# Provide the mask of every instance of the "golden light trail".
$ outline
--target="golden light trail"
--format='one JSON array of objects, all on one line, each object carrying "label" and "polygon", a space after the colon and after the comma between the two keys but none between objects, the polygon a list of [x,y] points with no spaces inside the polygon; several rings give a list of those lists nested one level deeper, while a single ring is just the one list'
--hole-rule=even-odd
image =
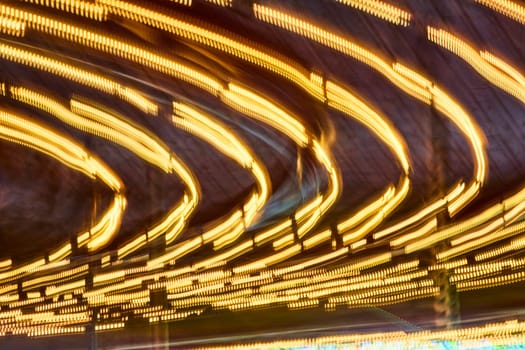
[{"label": "golden light trail", "polygon": [[103,21],[107,20],[107,10],[102,6],[98,4],[87,1],[79,0],[18,0],[20,1],[47,7],[53,8],[61,11],[68,12],[72,14],[88,18],[94,20],[99,21]]},{"label": "golden light trail", "polygon": [[399,162],[404,174],[408,174],[410,166],[408,156],[407,148],[403,138],[392,124],[362,101],[354,96],[346,89],[340,85],[328,80],[326,83],[326,91],[328,103],[330,106],[351,116],[371,130],[384,144],[388,146]]},{"label": "golden light trail", "polygon": [[387,215],[396,208],[407,195],[409,191],[409,186],[410,182],[408,177],[404,177],[401,184],[399,189],[392,198],[381,207],[378,213],[374,214],[371,219],[367,220],[364,224],[355,229],[350,230],[342,235],[344,245],[348,245],[351,244],[363,238],[369,234],[374,228],[378,226]]},{"label": "golden light trail", "polygon": [[[179,72],[175,74],[178,78],[189,77],[185,80],[216,95],[219,90],[219,85],[206,76],[187,67],[175,64],[168,64],[167,60],[156,55],[146,54],[144,50],[111,38],[54,20],[40,16],[29,16],[25,13],[2,5],[1,10],[11,16],[25,19],[35,29],[86,45],[116,54],[146,65],[165,73],[174,72]],[[249,91],[230,84],[228,90],[223,90],[222,96],[228,91],[232,90],[244,99],[249,99],[255,105],[261,105],[254,110],[267,109],[276,114],[282,116],[282,124],[274,124],[275,128],[281,126],[281,131],[287,131],[290,137],[297,137],[296,141],[306,146],[306,140],[303,127],[294,120],[289,117],[277,107]],[[337,181],[336,186],[332,188],[322,206],[322,213],[334,203],[339,192],[338,187],[339,179],[331,164],[324,164],[330,169],[331,179]],[[321,148],[317,146],[313,149],[326,163],[327,159]],[[246,105],[240,102],[239,106]],[[126,51],[132,54],[125,53]],[[266,121],[271,122],[271,119]]]},{"label": "golden light trail", "polygon": [[314,247],[320,244],[330,240],[332,233],[330,229],[328,229],[314,234],[307,239],[303,240],[302,245],[303,243],[303,249],[306,250]]},{"label": "golden light trail", "polygon": [[244,265],[238,266],[233,269],[234,273],[239,273],[256,271],[266,267],[288,259],[293,256],[297,255],[301,250],[301,245],[297,244],[292,245],[292,246],[273,254],[266,257],[250,263]]},{"label": "golden light trail", "polygon": [[[228,37],[145,8],[122,1],[104,0],[110,11],[125,18],[132,18],[138,21],[183,37],[214,47],[261,66],[284,76],[301,86],[313,96],[321,101],[325,101],[322,79],[319,75],[310,72],[308,78],[297,66],[293,66],[279,58],[273,57],[260,50],[234,40]],[[398,133],[390,126],[385,124],[385,120],[377,115],[372,109],[344,89],[339,88],[339,92],[345,92],[344,98],[352,98],[353,104],[348,104],[346,100],[338,105],[351,106],[351,114],[373,130],[380,130],[379,135],[388,145],[392,145],[394,153],[398,156],[404,170],[408,172],[408,158],[406,154],[404,144]],[[347,113],[347,106],[341,112]],[[380,127],[375,126],[378,123]]]},{"label": "golden light trail", "polygon": [[[340,180],[338,172],[335,170],[333,161],[316,140],[311,140],[311,136],[307,134],[304,126],[296,119],[282,109],[255,92],[229,82],[228,87],[220,93],[221,99],[234,108],[256,119],[277,129],[292,139],[301,147],[306,147],[310,144],[314,154],[327,171],[330,179],[327,193],[299,209],[295,215],[298,233],[301,237],[309,231],[320,219],[322,214],[335,203],[340,191]],[[202,234],[202,243],[199,245],[195,239],[182,244],[182,248],[176,249],[147,263],[151,268],[183,256],[198,248],[201,245],[213,240],[215,249],[219,249],[235,241],[244,231],[245,227],[240,211],[236,211],[226,220]],[[252,264],[263,267],[289,258],[293,255],[276,253]],[[223,256],[232,258],[236,256],[239,249],[234,246]],[[195,120],[203,119],[205,115],[192,113]],[[258,237],[271,236],[274,234],[264,233],[259,233]],[[188,115],[188,108],[183,106],[183,115]],[[295,254],[301,251],[294,248],[291,252]],[[176,113],[182,113],[176,109],[182,105],[175,105]],[[288,220],[283,220],[285,227]],[[290,248],[285,251],[290,252]],[[307,220],[303,219],[308,216]]]},{"label": "golden light trail", "polygon": [[[460,57],[464,60],[482,76],[490,82],[525,103],[525,79],[519,71],[503,60],[485,51],[478,52],[470,45],[455,35],[445,30],[427,27],[428,39],[452,52]],[[451,241],[451,245],[459,245],[469,240],[484,236],[502,227],[507,220],[506,219],[514,218],[522,212],[523,208],[515,202],[515,198],[521,198],[523,190],[504,201],[505,207],[514,207],[511,211],[501,218],[496,219],[482,229],[466,234],[461,237]],[[443,253],[442,256],[457,255],[460,248],[455,248],[447,253]],[[463,244],[463,246],[469,249],[472,244]]]},{"label": "golden light trail", "polygon": [[[107,126],[110,131],[107,135],[98,135],[108,138],[112,141],[120,144],[147,161],[168,173],[175,171],[185,182],[185,186],[190,192],[190,198],[186,193],[178,205],[174,206],[164,218],[147,230],[147,238],[149,242],[165,232],[165,239],[168,244],[175,240],[185,227],[185,223],[197,205],[200,196],[199,186],[195,177],[187,168],[157,137],[147,130],[122,117],[114,116],[96,107],[72,98],[71,103],[71,110],[80,115],[93,120],[98,123],[97,127]],[[125,249],[120,249],[120,258],[138,249],[140,245],[133,245],[127,244]],[[142,238],[136,238],[133,242],[137,242]]]},{"label": "golden light trail", "polygon": [[324,95],[322,85],[318,80],[318,76],[282,58],[278,58],[256,48],[227,36],[172,17],[167,15],[138,5],[123,1],[117,0],[97,0],[101,3],[108,7],[108,11],[118,16],[149,25],[153,27],[217,49],[258,65],[266,69],[295,82],[311,94],[322,100]]},{"label": "golden light trail", "polygon": [[251,240],[247,240],[238,244],[233,248],[225,251],[221,253],[215,253],[213,257],[208,258],[195,263],[194,266],[197,269],[207,268],[214,265],[228,261],[246,253],[253,249],[253,243]]},{"label": "golden light trail", "polygon": [[11,267],[12,265],[12,260],[10,259],[3,259],[5,260],[0,260],[0,271]]},{"label": "golden light trail", "polygon": [[390,242],[391,247],[396,248],[400,247],[408,242],[419,238],[427,235],[436,230],[437,226],[437,218],[431,219],[419,228],[404,234],[400,237],[392,239]]},{"label": "golden light trail", "polygon": [[25,34],[26,25],[24,21],[23,21],[0,15],[0,32],[5,34],[17,37],[23,37]]},{"label": "golden light trail", "polygon": [[[312,25],[297,19],[283,14],[275,10],[258,5],[254,5],[254,12],[259,18],[284,27],[339,50],[369,65],[380,72],[406,92],[428,104],[434,103],[436,108],[452,119],[464,133],[471,142],[476,161],[475,181],[471,183],[464,193],[445,203],[449,203],[449,215],[454,215],[476,196],[482,183],[486,176],[486,158],[483,143],[479,135],[481,134],[467,114],[445,94],[420,75],[408,68],[398,63],[393,64],[391,68],[377,56],[358,46]],[[359,230],[347,235],[345,242],[352,243],[364,236],[371,229],[379,224],[379,218],[380,214],[376,214],[373,220]],[[449,196],[456,191],[457,187]]]},{"label": "golden light trail", "polygon": [[8,60],[50,73],[90,87],[109,94],[117,96],[127,102],[144,112],[153,115],[157,115],[158,110],[158,106],[136,90],[124,85],[120,82],[110,79],[106,77],[67,63],[32,51],[19,48],[15,46],[4,43],[0,43],[0,56],[4,59]]},{"label": "golden light trail", "polygon": [[254,240],[254,244],[258,246],[266,243],[276,238],[282,236],[286,232],[292,230],[292,221],[288,219],[287,220],[283,220],[269,227],[262,232],[256,233]]},{"label": "golden light trail", "polygon": [[[271,192],[271,182],[266,168],[244,141],[224,124],[185,104],[181,103],[173,103],[174,109],[174,113],[178,118],[171,118],[174,123],[185,128],[190,132],[195,134],[214,146],[217,150],[234,160],[240,165],[250,171],[255,179],[258,195],[256,199],[255,213],[262,209],[269,197]],[[245,225],[249,226],[252,220],[245,220]],[[185,123],[181,124],[183,120]]]},{"label": "golden light trail", "polygon": [[[170,159],[171,155],[167,147],[150,132],[127,119],[107,111],[105,107],[96,105],[81,98],[74,97],[70,101],[70,108],[72,113],[57,113],[56,116],[65,122],[82,130],[96,135],[114,142],[128,149],[136,155],[167,173],[171,171]],[[49,104],[49,98],[46,102]]]},{"label": "golden light trail", "polygon": [[[422,209],[418,212],[403,220],[402,220],[395,224],[388,227],[388,228],[378,231],[373,234],[373,238],[376,240],[382,239],[384,237],[392,234],[403,229],[412,225],[426,218],[430,215],[434,214],[439,210],[445,208],[447,201],[446,199],[441,199],[436,201],[432,204]],[[462,181],[456,188],[455,190],[451,191],[447,198],[448,199],[452,200],[463,191],[464,185]]]},{"label": "golden light trail", "polygon": [[525,86],[525,76],[514,67],[502,59],[494,55],[487,51],[480,51],[480,57],[484,60],[500,70],[506,74],[510,78],[518,82],[521,86]]},{"label": "golden light trail", "polygon": [[[87,244],[90,250],[97,250],[109,242],[114,236],[120,227],[123,213],[127,202],[121,193],[123,186],[121,181],[107,166],[96,159],[71,140],[41,125],[3,111],[0,116],[1,120],[0,130],[2,138],[35,149],[56,159],[71,168],[79,171],[92,178],[99,178],[115,192],[112,203],[96,224],[84,234],[79,234],[78,239],[86,238],[81,243]],[[71,252],[69,247],[67,246],[60,248],[50,256],[52,261],[66,256]]]},{"label": "golden light trail", "polygon": [[458,255],[463,254],[500,240],[520,234],[525,232],[525,223],[519,222],[502,229],[493,231],[489,231],[481,237],[479,237],[475,240],[465,242],[447,250],[438,253],[437,256],[438,260],[442,260],[449,259]]},{"label": "golden light trail", "polygon": [[227,219],[222,221],[218,225],[213,225],[211,229],[205,231],[202,235],[202,239],[203,243],[207,243],[212,242],[221,237],[227,234],[237,227],[242,226],[242,209],[236,209]]},{"label": "golden light trail", "polygon": [[349,218],[345,218],[337,224],[337,230],[340,234],[344,234],[350,229],[361,223],[368,217],[381,208],[389,201],[391,200],[395,192],[395,186],[389,186],[387,190],[383,194],[360,210],[358,214],[350,216]]},{"label": "golden light trail", "polygon": [[66,40],[86,46],[94,49],[103,52],[127,59],[131,61],[158,71],[194,85],[216,96],[221,87],[220,82],[203,72],[182,63],[177,62],[167,57],[153,53],[137,45],[130,44],[122,40],[93,31],[52,18],[35,14],[12,7],[4,5],[0,5],[0,14],[24,21],[29,29],[35,30]]},{"label": "golden light trail", "polygon": [[221,91],[221,100],[226,104],[258,120],[275,128],[287,136],[300,146],[307,147],[309,137],[306,133],[305,127],[282,109],[277,106],[266,99],[250,90],[233,83],[229,83],[228,88]]},{"label": "golden light trail", "polygon": [[232,7],[233,3],[233,0],[206,0],[206,1],[218,6],[225,7]]},{"label": "golden light trail", "polygon": [[[192,4],[192,0],[169,0],[169,1],[182,5],[187,6],[191,6]],[[108,2],[112,2],[114,3],[120,0],[95,0],[96,2],[101,3],[106,5]]]},{"label": "golden light trail", "polygon": [[288,234],[283,236],[279,239],[275,240],[272,244],[272,245],[275,251],[280,250],[290,245],[295,242],[295,237],[294,233],[290,233]]},{"label": "golden light trail", "polygon": [[[402,168],[405,175],[408,175],[410,166],[404,141],[395,128],[386,122],[384,118],[380,116],[363,102],[356,98],[342,87],[330,81],[326,81],[326,92],[329,106],[352,116],[371,130],[384,144],[388,146],[396,157]],[[360,229],[344,238],[345,244],[351,244],[363,237],[382,222],[389,212],[395,209],[401,202],[408,193],[408,188],[401,186],[398,193],[394,197],[394,192],[390,191],[390,186],[384,197],[358,211],[357,213],[343,219],[337,226],[340,234],[344,234],[348,231],[367,218],[371,217]],[[408,176],[402,176],[403,181],[408,181]],[[392,203],[388,204],[392,199]]]},{"label": "golden light trail", "polygon": [[70,243],[66,243],[51,253],[49,254],[48,258],[50,262],[62,260],[71,254],[71,245]]},{"label": "golden light trail", "polygon": [[487,249],[475,255],[475,261],[481,261],[486,260],[497,257],[509,252],[518,251],[522,250],[525,246],[525,235],[520,235],[509,242],[504,244],[501,244],[495,248]]},{"label": "golden light trail", "polygon": [[341,3],[355,8],[359,10],[367,13],[394,24],[404,26],[409,26],[412,15],[408,12],[401,9],[395,6],[379,0],[335,0]]},{"label": "golden light trail", "polygon": [[525,79],[519,71],[501,59],[485,51],[478,52],[470,45],[455,35],[442,29],[438,29],[431,27],[427,27],[428,39],[457,55],[463,59],[483,77],[496,86],[525,103]]},{"label": "golden light trail", "polygon": [[[463,246],[470,248],[464,251],[469,253],[471,245],[480,246],[487,244],[494,243],[497,239],[495,237],[500,237],[502,233],[496,233],[501,231],[506,232],[516,232],[509,227],[516,227],[513,225],[501,230],[504,225],[510,224],[524,213],[525,205],[523,199],[525,195],[525,189],[522,190],[507,198],[500,203],[494,205],[486,209],[482,212],[463,221],[445,228],[425,237],[419,241],[408,244],[405,248],[405,252],[408,253],[428,247],[441,240],[450,239],[462,234],[463,235],[450,241],[453,246],[461,244],[476,238],[476,241]],[[448,253],[441,253],[441,256],[449,258],[457,255],[461,253],[461,248],[456,247]],[[490,223],[484,227],[473,231],[474,229],[488,222]],[[489,241],[486,241],[487,237],[492,237]]]},{"label": "golden light trail", "polygon": [[501,214],[503,211],[503,206],[499,203],[470,218],[459,223],[451,225],[442,229],[415,242],[407,244],[405,247],[405,253],[409,254],[415,251],[427,248],[442,240],[448,239],[486,222],[495,216]]}]

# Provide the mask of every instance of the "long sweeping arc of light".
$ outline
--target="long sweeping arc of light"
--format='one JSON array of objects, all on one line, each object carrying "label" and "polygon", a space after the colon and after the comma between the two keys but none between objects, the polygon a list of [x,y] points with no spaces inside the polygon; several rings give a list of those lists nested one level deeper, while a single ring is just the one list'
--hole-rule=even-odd
[{"label": "long sweeping arc of light", "polygon": [[[126,200],[123,193],[124,187],[123,183],[110,168],[85,150],[74,141],[56,132],[42,124],[31,121],[2,110],[0,124],[2,133],[0,136],[4,139],[36,150],[52,157],[73,169],[79,171],[92,178],[97,178],[103,181],[108,187],[114,191],[114,197],[110,206],[95,225],[87,230],[87,239],[88,244],[104,244],[116,233],[119,228],[126,205]],[[51,252],[48,256],[24,265],[6,272],[0,273],[0,280],[5,281],[27,270],[44,265],[47,259],[51,262],[63,259],[72,253],[71,243],[66,243]],[[83,231],[76,236],[79,238],[86,235]]]}]

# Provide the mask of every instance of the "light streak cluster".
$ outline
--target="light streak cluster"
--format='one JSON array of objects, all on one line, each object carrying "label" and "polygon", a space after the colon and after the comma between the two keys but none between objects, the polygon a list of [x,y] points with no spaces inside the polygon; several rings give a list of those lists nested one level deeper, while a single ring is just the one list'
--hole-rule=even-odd
[{"label": "light streak cluster", "polygon": [[[198,24],[131,2],[116,0],[74,0],[28,1],[26,6],[0,3],[0,33],[22,38],[37,34],[97,53],[181,81],[241,115],[282,134],[300,150],[308,152],[327,180],[323,189],[303,201],[289,216],[251,230],[273,194],[268,168],[244,140],[217,117],[175,97],[167,108],[143,91],[138,83],[95,72],[86,65],[63,60],[56,55],[0,39],[0,59],[113,97],[151,118],[167,118],[171,125],[205,141],[209,146],[231,159],[253,177],[254,184],[246,198],[223,217],[208,223],[200,233],[184,237],[191,216],[202,200],[198,178],[157,135],[119,111],[89,100],[80,94],[57,96],[2,79],[0,98],[32,108],[70,126],[123,147],[166,174],[177,174],[185,188],[183,196],[160,221],[137,233],[111,253],[102,249],[114,240],[126,208],[124,184],[112,170],[84,148],[40,122],[23,118],[8,109],[0,112],[0,138],[39,151],[88,176],[103,182],[114,192],[114,199],[95,225],[76,234],[76,248],[86,247],[89,252],[99,252],[89,264],[67,259],[74,253],[72,243],[67,241],[44,256],[16,265],[9,259],[0,260],[0,335],[23,334],[32,337],[86,332],[91,324],[96,332],[123,329],[131,319],[142,319],[152,324],[198,316],[210,309],[237,311],[276,307],[324,309],[374,307],[439,296],[440,287],[432,276],[435,271],[448,270],[451,282],[459,292],[500,286],[525,280],[525,258],[511,255],[525,247],[523,215],[525,211],[525,190],[518,191],[484,210],[444,226],[436,218],[444,209],[453,217],[474,200],[487,180],[488,165],[484,136],[474,118],[453,97],[413,68],[382,58],[380,54],[304,18],[258,4],[252,5],[255,18],[299,35],[351,57],[379,73],[401,91],[433,108],[451,121],[470,145],[474,166],[472,180],[460,180],[441,197],[392,224],[380,226],[408,197],[411,185],[410,153],[397,127],[347,87],[254,42],[204,24]],[[387,147],[401,172],[396,186],[389,183],[382,193],[367,204],[326,224],[322,221],[336,204],[344,188],[337,162],[330,149],[296,112],[242,80],[212,74],[197,64],[104,31],[99,24],[115,17],[133,21],[265,70],[279,76],[308,94],[311,99],[363,124],[368,131]],[[487,51],[478,52],[455,35],[429,26],[428,39],[455,53],[495,86],[525,103],[525,79],[520,70]],[[377,340],[415,342],[449,339],[463,341],[523,335],[523,323],[515,321],[476,328],[407,334],[402,332],[294,340],[278,345],[363,343]],[[380,1],[340,1],[400,26],[408,26],[413,15]],[[503,2],[478,1],[519,20],[520,8]],[[446,246],[435,254],[436,263],[429,266],[413,256],[440,243]],[[166,248],[153,254],[149,250],[153,240],[163,236]],[[75,15],[94,22],[90,26],[61,19]],[[219,6],[232,7],[233,1],[209,1]],[[44,7],[61,12],[62,16],[53,16],[39,8]],[[155,294],[166,296],[161,306],[154,299]],[[210,246],[213,253],[191,255]],[[253,254],[248,262],[237,259]],[[181,262],[190,255],[192,263]],[[192,1],[179,1],[189,7]]]},{"label": "light streak cluster", "polygon": [[[95,250],[107,244],[119,229],[123,213],[126,206],[126,200],[123,194],[123,183],[108,167],[73,141],[36,122],[22,118],[2,110],[1,121],[1,137],[6,140],[34,149],[52,157],[73,169],[81,172],[91,178],[98,178],[114,191],[114,198],[110,206],[96,224],[85,232],[78,234],[79,244],[87,244],[90,249]],[[66,243],[47,256],[50,261],[60,260],[71,253],[71,245]],[[11,270],[1,275],[10,275],[21,268]]]}]

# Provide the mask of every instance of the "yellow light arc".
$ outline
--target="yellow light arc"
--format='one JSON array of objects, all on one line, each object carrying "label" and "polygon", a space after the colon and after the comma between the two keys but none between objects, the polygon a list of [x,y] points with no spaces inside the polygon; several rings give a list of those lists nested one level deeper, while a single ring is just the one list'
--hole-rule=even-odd
[{"label": "yellow light arc", "polygon": [[[223,246],[235,241],[246,228],[250,226],[256,215],[262,209],[269,197],[271,192],[271,184],[269,175],[267,169],[248,146],[245,142],[225,125],[217,120],[212,118],[208,115],[186,104],[180,103],[173,103],[174,113],[172,120],[175,125],[203,139],[219,151],[250,171],[255,180],[256,190],[245,203],[241,205],[242,217],[238,219],[233,220],[232,225],[226,228],[224,232],[210,235],[209,232],[203,234],[203,243],[214,241],[214,249],[219,249]],[[237,215],[237,211],[232,215]]]},{"label": "yellow light arc", "polygon": [[[126,200],[123,193],[124,187],[123,183],[111,169],[72,140],[43,125],[10,113],[2,111],[0,116],[1,138],[32,148],[56,159],[72,169],[79,171],[93,179],[97,178],[103,181],[115,193],[112,203],[96,224],[85,232],[79,233],[77,239],[86,236],[86,243],[98,248],[108,243],[119,229],[122,218],[126,205]],[[70,255],[72,249],[70,243],[66,243],[48,255],[48,260],[53,261],[60,260]],[[21,270],[18,268],[0,275],[0,279],[11,276],[15,272]],[[27,268],[27,264],[20,268]]]}]

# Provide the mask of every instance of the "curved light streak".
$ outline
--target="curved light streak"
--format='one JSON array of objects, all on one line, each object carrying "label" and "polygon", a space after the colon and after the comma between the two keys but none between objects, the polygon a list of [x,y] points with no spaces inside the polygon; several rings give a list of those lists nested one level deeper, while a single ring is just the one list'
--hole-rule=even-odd
[{"label": "curved light streak", "polygon": [[[235,161],[243,167],[249,170],[256,181],[256,191],[246,203],[242,205],[242,227],[239,219],[235,224],[241,232],[251,224],[257,213],[261,211],[270,195],[271,189],[270,179],[267,170],[261,162],[241,139],[224,125],[192,107],[182,103],[173,102],[174,116],[171,121],[179,127],[203,139],[222,153]],[[219,250],[224,244],[230,243],[236,239],[238,235],[231,235],[230,233],[231,238],[224,240],[224,238],[210,238],[204,239],[205,242],[210,240],[214,240],[214,247]],[[230,228],[236,230],[234,226]],[[223,236],[222,233],[217,236]]]},{"label": "curved light streak", "polygon": [[[255,4],[253,8],[257,18],[301,35],[341,52],[362,62],[381,73],[394,84],[410,95],[434,107],[445,115],[463,132],[470,144],[474,155],[475,165],[474,179],[465,189],[463,193],[456,196],[453,200],[444,202],[448,204],[448,212],[452,217],[476,197],[487,175],[486,154],[484,144],[483,134],[470,116],[449,96],[421,75],[407,67],[398,63],[390,65],[379,57],[366,49],[340,36],[336,35],[303,20],[283,13],[271,8]],[[345,243],[353,243],[364,237],[373,227],[377,226],[379,213],[370,221],[362,226],[362,229],[357,229],[343,237]],[[405,251],[409,253],[416,245],[420,250],[431,246],[425,245],[420,241],[408,247]],[[448,197],[453,192],[449,192]]]},{"label": "curved light streak", "polygon": [[[118,56],[129,59],[165,73],[172,74],[178,78],[189,82],[216,95],[220,90],[218,82],[203,74],[186,66],[172,62],[165,58],[147,52],[143,49],[106,36],[39,15],[29,16],[26,12],[16,10],[7,6],[0,6],[2,12],[14,17],[25,19],[30,27],[74,42],[78,42],[96,49],[111,53]],[[295,140],[304,143],[305,139],[297,131],[301,132],[302,126],[282,112],[277,107],[245,89],[230,84],[229,89],[223,91],[223,95],[231,89],[244,99],[250,99],[260,110],[262,102],[262,108],[267,108],[272,112],[282,116],[283,124],[273,125],[281,127],[281,131],[287,130],[300,139]],[[331,164],[324,164],[329,168],[331,181],[337,180],[335,188],[331,188],[329,193],[322,206],[323,212],[334,203],[338,193],[338,175]],[[324,158],[324,163],[328,160],[321,147],[314,147],[315,154]],[[187,253],[189,249],[183,249]],[[312,221],[308,223],[313,226]]]},{"label": "curved light streak", "polygon": [[[261,50],[226,36],[136,5],[121,1],[103,0],[109,11],[125,18],[136,20],[154,27],[215,48],[260,66],[285,77],[301,87],[317,99],[323,102],[327,100],[327,95],[331,92],[330,106],[342,112],[355,118],[368,127],[389,147],[396,156],[406,174],[408,173],[409,164],[403,141],[398,132],[374,111],[360,100],[355,97],[347,90],[330,82],[326,82],[326,86],[334,87],[330,89],[325,87],[322,77],[313,72],[306,72],[300,67],[278,57],[274,57]],[[298,132],[294,132],[295,141],[305,142]],[[361,211],[355,215],[364,215]],[[223,96],[228,93],[223,91]]]},{"label": "curved light streak", "polygon": [[25,34],[26,25],[25,22],[17,19],[12,19],[12,18],[0,15],[0,33],[1,33],[17,37],[23,37]]},{"label": "curved light streak", "polygon": [[429,40],[446,49],[460,57],[488,81],[524,103],[525,103],[525,78],[518,70],[500,58],[486,51],[478,51],[466,42],[455,35],[442,29],[439,29],[428,26],[427,31]]},{"label": "curved light streak", "polygon": [[[466,42],[455,35],[442,29],[438,29],[428,26],[427,33],[429,40],[435,43],[457,55],[461,58],[481,75],[491,83],[524,103],[525,103],[525,78],[518,70],[500,58],[493,55],[485,50],[479,52]],[[494,239],[485,240],[486,237],[494,237],[490,234],[502,228],[517,217],[523,213],[523,202],[519,203],[523,196],[523,189],[502,202],[503,207],[509,212],[499,218],[492,217],[493,220],[482,228],[472,232],[465,233],[461,237],[453,239],[451,242],[452,246],[461,245],[440,253],[440,259],[447,259],[461,254],[461,247],[465,249],[464,253],[468,253],[475,247],[479,247],[483,245],[472,242],[465,243],[470,240],[479,239],[478,243],[485,242],[485,244],[493,243]]]},{"label": "curved light streak", "polygon": [[4,5],[0,5],[0,13],[18,20],[24,20],[29,29],[35,30],[66,40],[86,46],[99,51],[114,55],[171,76],[194,85],[212,94],[216,95],[221,88],[220,82],[212,77],[187,65],[161,55],[153,53],[137,45],[130,44],[118,38],[101,34],[96,31],[88,30],[82,27],[64,22],[53,18],[32,13],[8,6]]},{"label": "curved light streak", "polygon": [[[85,241],[90,249],[95,250],[108,243],[120,227],[123,213],[126,206],[126,201],[122,192],[124,187],[120,179],[107,166],[87,152],[71,140],[39,124],[6,112],[2,110],[0,118],[1,122],[0,129],[2,138],[34,149],[56,159],[72,169],[79,171],[92,178],[99,178],[111,189],[115,192],[112,203],[96,224],[84,233],[77,234],[81,244]],[[48,259],[52,261],[63,258],[71,253],[71,246],[66,244],[50,255]]]},{"label": "curved light streak", "polygon": [[20,0],[23,2],[34,4],[51,8],[88,18],[93,20],[100,21],[106,21],[108,13],[106,8],[99,4],[94,3],[86,1],[78,0]]},{"label": "curved light streak", "polygon": [[[325,163],[327,162],[327,158],[322,149],[320,146],[314,144],[314,150],[320,159],[323,159]],[[328,206],[332,204],[331,202],[335,201],[335,199],[336,195],[332,195],[328,197],[330,200],[324,202],[326,203],[322,209],[322,212],[326,210]],[[332,168],[330,172],[331,172],[332,176],[336,176],[333,174],[335,173]],[[312,225],[312,221],[310,219],[307,224]],[[332,193],[337,193],[337,191],[332,191]],[[184,248],[183,251],[185,251]]]},{"label": "curved light streak", "polygon": [[379,0],[335,0],[338,2],[355,8],[364,12],[368,13],[381,19],[392,23],[398,25],[404,26],[408,26],[410,23],[412,15],[408,12],[401,9],[395,6]]},{"label": "curved light streak", "polygon": [[[452,242],[458,243],[483,236],[485,232],[477,233],[471,231],[487,223],[492,227],[499,229],[506,225],[511,223],[525,213],[525,206],[523,202],[525,199],[525,189],[521,190],[501,202],[491,206],[480,213],[462,221],[439,230],[435,233],[427,236],[416,242],[407,244],[404,249],[407,254],[431,246],[436,243],[443,240],[453,239]],[[496,242],[491,239],[490,243]],[[460,235],[460,238],[455,238]]]},{"label": "curved light streak", "polygon": [[108,78],[90,71],[54,58],[15,46],[0,42],[0,57],[20,64],[53,74],[86,86],[93,88],[111,95],[115,95],[146,113],[156,116],[158,112],[158,106],[134,89],[124,85],[120,82]]},{"label": "curved light streak", "polygon": [[404,177],[401,181],[400,189],[393,195],[391,199],[382,206],[378,213],[374,214],[371,218],[363,224],[357,228],[349,231],[343,234],[343,243],[346,245],[353,243],[365,237],[376,227],[382,222],[384,218],[396,208],[407,195],[409,191],[409,181],[408,177]]}]

